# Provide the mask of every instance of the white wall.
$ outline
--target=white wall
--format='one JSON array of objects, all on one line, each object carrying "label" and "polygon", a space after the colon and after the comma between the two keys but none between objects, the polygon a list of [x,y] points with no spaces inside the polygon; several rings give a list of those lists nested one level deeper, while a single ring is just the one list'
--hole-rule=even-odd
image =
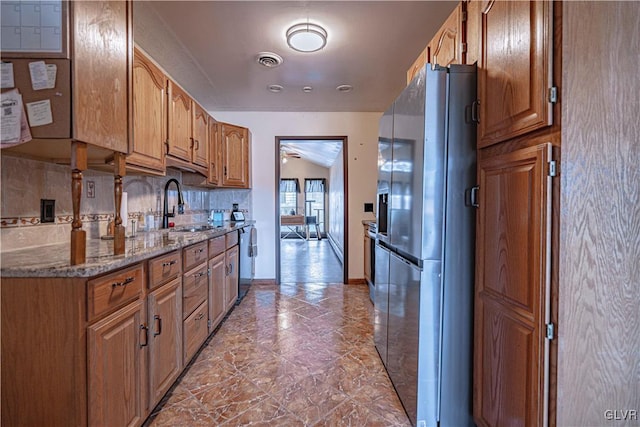
[{"label": "white wall", "polygon": [[[344,167],[343,156],[344,158],[344,146],[330,170],[330,178],[333,185],[329,188],[329,202],[333,210],[336,214],[331,216],[329,223],[330,238],[333,243],[334,248],[339,253],[339,257],[344,264],[345,239],[344,220],[345,196]],[[358,272],[355,269],[353,273]],[[360,276],[351,276],[355,278]]]},{"label": "white wall", "polygon": [[349,278],[363,278],[363,231],[362,220],[374,218],[372,214],[363,212],[363,203],[374,202],[376,189],[378,121],[382,113],[302,112],[208,112],[219,121],[228,122],[248,127],[252,134],[252,201],[258,234],[259,256],[256,263],[256,279],[275,279],[276,211],[277,195],[275,171],[276,153],[275,136],[348,136],[348,184]]}]

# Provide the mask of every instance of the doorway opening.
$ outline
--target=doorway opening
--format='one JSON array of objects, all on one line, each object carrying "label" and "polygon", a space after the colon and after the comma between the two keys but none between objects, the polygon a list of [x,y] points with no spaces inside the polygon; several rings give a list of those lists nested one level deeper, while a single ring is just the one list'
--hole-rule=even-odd
[{"label": "doorway opening", "polygon": [[276,238],[276,279],[278,283],[348,283],[347,170],[347,136],[332,137],[297,136],[293,137],[276,137],[275,143],[276,155],[276,188],[278,192],[278,202],[276,206]]}]

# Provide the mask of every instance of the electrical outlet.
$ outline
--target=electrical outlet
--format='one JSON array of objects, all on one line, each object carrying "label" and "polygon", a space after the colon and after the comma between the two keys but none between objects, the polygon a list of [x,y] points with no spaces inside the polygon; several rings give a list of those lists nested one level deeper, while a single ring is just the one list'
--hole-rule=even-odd
[{"label": "electrical outlet", "polygon": [[86,184],[86,197],[89,198],[95,198],[95,182],[93,181],[87,181]]},{"label": "electrical outlet", "polygon": [[364,203],[364,212],[373,212],[373,203]]},{"label": "electrical outlet", "polygon": [[55,200],[45,199],[41,199],[41,218],[40,216],[41,223],[50,223],[55,222]]}]

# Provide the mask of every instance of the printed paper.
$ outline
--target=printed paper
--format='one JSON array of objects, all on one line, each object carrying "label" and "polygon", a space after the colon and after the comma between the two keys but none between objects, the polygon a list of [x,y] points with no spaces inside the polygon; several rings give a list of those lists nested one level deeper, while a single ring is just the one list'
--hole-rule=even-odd
[{"label": "printed paper", "polygon": [[57,65],[55,64],[46,64],[47,80],[47,89],[54,89],[56,84],[57,69]]},{"label": "printed paper", "polygon": [[22,106],[21,97],[17,89],[16,89],[0,94],[1,124],[1,141],[3,145],[12,145],[20,142],[21,130],[21,124]]},{"label": "printed paper", "polygon": [[32,86],[33,90],[40,90],[48,88],[48,80],[47,69],[46,65],[44,61],[38,61],[29,63],[29,67]]},{"label": "printed paper", "polygon": [[49,124],[53,122],[52,118],[52,114],[50,100],[46,98],[46,100],[28,103],[26,104],[28,117],[30,126],[33,127],[45,125]]},{"label": "printed paper", "polygon": [[15,86],[14,79],[13,63],[9,62],[1,62],[1,89],[9,88],[13,88]]}]

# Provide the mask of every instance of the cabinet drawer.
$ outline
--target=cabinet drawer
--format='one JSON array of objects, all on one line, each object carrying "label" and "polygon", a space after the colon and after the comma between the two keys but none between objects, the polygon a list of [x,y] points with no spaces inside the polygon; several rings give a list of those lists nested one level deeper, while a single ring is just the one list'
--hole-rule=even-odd
[{"label": "cabinet drawer", "polygon": [[184,274],[183,279],[183,317],[186,317],[191,314],[194,309],[204,301],[206,300],[208,292],[208,267],[206,263],[201,266]]},{"label": "cabinet drawer", "polygon": [[143,288],[144,280],[144,269],[142,264],[138,264],[131,267],[123,269],[99,278],[88,281],[88,315],[90,320],[123,306],[127,303],[140,297]]},{"label": "cabinet drawer", "polygon": [[206,339],[208,335],[208,306],[206,300],[183,322],[183,347],[184,365],[186,366],[195,353]]},{"label": "cabinet drawer", "polygon": [[226,246],[225,245],[225,235],[216,237],[209,240],[208,253],[210,259],[225,251]]},{"label": "cabinet drawer", "polygon": [[203,262],[208,259],[207,250],[207,242],[206,241],[195,244],[183,249],[183,270],[187,271],[193,268],[199,264]]},{"label": "cabinet drawer", "polygon": [[228,249],[238,244],[238,230],[225,234],[226,240],[226,249]]},{"label": "cabinet drawer", "polygon": [[170,253],[153,259],[149,261],[149,289],[153,289],[163,284],[180,276],[182,270],[181,257],[180,252],[176,251]]}]

